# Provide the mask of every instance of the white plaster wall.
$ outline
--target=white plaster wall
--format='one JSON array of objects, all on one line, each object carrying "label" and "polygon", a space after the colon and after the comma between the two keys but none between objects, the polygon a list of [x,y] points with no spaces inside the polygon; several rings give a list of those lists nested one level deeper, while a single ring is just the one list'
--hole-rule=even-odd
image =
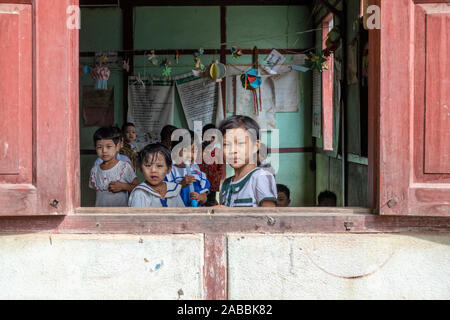
[{"label": "white plaster wall", "polygon": [[134,235],[61,235],[31,234],[27,235],[0,235],[0,299],[179,299],[202,299],[203,235],[142,236]]},{"label": "white plaster wall", "polygon": [[358,235],[316,234],[294,235],[248,235],[237,234],[228,236],[229,292],[229,299],[450,299],[450,234],[437,234],[433,235],[413,234],[404,235],[388,234]]}]

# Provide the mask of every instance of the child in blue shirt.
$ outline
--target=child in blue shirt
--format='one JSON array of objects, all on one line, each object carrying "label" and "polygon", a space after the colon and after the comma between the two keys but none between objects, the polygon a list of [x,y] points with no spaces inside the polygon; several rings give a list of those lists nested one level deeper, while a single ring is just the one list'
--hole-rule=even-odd
[{"label": "child in blue shirt", "polygon": [[[201,171],[198,165],[194,161],[195,156],[194,149],[194,133],[186,130],[186,135],[182,137],[177,141],[172,141],[172,154],[175,154],[171,171],[166,175],[166,181],[180,184],[182,188],[188,190],[191,183],[194,187],[194,192],[189,193],[189,198],[185,202],[185,206],[192,206],[191,200],[197,200],[200,206],[204,205],[207,201],[207,194],[209,193],[210,185],[205,173]],[[188,174],[187,165],[190,165],[191,174]],[[186,140],[190,139],[190,143]]]}]

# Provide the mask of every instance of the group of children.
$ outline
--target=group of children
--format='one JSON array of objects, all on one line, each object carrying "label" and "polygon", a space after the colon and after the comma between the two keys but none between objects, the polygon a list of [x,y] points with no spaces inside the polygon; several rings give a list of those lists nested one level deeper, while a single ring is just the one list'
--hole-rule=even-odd
[{"label": "group of children", "polygon": [[[115,127],[99,128],[94,135],[94,143],[98,157],[90,173],[89,186],[96,190],[96,206],[165,207],[208,206],[247,207],[265,207],[288,206],[290,202],[290,192],[286,186],[276,184],[274,175],[261,164],[259,153],[260,146],[259,125],[249,117],[237,115],[223,120],[218,129],[222,135],[223,143],[221,149],[213,137],[208,139],[205,132],[216,127],[207,124],[203,129],[202,155],[200,165],[196,163],[196,153],[195,142],[197,138],[192,130],[187,137],[183,136],[172,142],[172,135],[177,128],[168,124],[161,130],[161,142],[148,145],[138,152],[134,143],[136,139],[136,127],[131,123],[126,123],[121,130]],[[234,176],[226,179],[220,187],[225,171],[225,165],[217,158],[223,158],[234,170]],[[139,184],[135,169],[140,169],[143,174],[145,181]],[[216,193],[220,190],[220,203],[216,202]],[[190,147],[186,143],[185,139],[190,139]]]}]

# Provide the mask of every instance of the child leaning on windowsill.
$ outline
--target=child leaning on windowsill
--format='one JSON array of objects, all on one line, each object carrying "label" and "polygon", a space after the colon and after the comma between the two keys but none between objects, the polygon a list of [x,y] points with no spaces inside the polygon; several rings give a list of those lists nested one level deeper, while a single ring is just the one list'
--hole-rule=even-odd
[{"label": "child leaning on windowsill", "polygon": [[130,195],[129,204],[130,207],[185,207],[183,199],[189,197],[187,188],[183,191],[181,185],[176,183],[164,181],[166,175],[170,172],[172,165],[170,150],[161,144],[157,143],[148,145],[139,153],[139,166],[145,177],[145,181],[136,187]]},{"label": "child leaning on windowsill", "polygon": [[223,152],[227,163],[234,169],[235,175],[225,180],[222,186],[220,194],[220,205],[231,207],[275,207],[277,202],[277,190],[274,176],[269,172],[257,167],[257,155],[260,144],[260,129],[258,124],[252,119],[246,116],[236,115],[223,120],[219,127],[223,137]]}]

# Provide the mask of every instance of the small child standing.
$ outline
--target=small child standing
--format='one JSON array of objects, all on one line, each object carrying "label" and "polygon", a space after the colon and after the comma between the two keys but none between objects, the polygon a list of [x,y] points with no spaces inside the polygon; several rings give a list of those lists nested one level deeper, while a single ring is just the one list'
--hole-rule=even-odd
[{"label": "small child standing", "polygon": [[[216,158],[222,159],[221,149],[215,146],[215,138],[208,139],[204,136],[206,132],[211,129],[217,129],[213,124],[208,124],[203,127],[202,132],[204,141],[202,145],[203,155],[202,163],[199,166],[200,170],[206,174],[207,178],[210,183],[210,191],[207,197],[208,198],[206,206],[213,206],[217,204],[216,197],[216,192],[220,191],[220,184],[225,174],[225,164],[215,162]],[[214,150],[210,151],[211,147]],[[206,152],[205,149],[209,151],[210,152]]]},{"label": "small child standing", "polygon": [[277,184],[277,190],[278,194],[277,199],[277,207],[288,207],[291,201],[290,198],[290,191],[288,187],[286,185],[282,184]]},{"label": "small child standing", "polygon": [[144,175],[146,181],[137,186],[130,195],[129,204],[130,207],[185,207],[183,197],[188,199],[188,190],[184,191],[178,183],[164,181],[165,176],[170,172],[172,165],[170,150],[161,144],[157,143],[148,145],[139,153],[139,166]]},{"label": "small child standing", "polygon": [[275,178],[271,173],[257,167],[257,155],[260,144],[260,127],[254,120],[246,116],[236,115],[223,120],[219,128],[223,136],[223,150],[226,162],[234,169],[235,175],[225,180],[222,186],[220,197],[220,204],[230,207],[275,207],[277,200],[277,192]]},{"label": "small child standing", "polygon": [[[120,136],[119,145],[119,149],[120,151],[123,146],[123,139],[121,131],[118,127],[113,126],[112,128],[113,134]],[[127,162],[131,164],[132,163],[129,157],[119,152],[119,153],[116,154],[116,159],[122,161]],[[99,157],[98,157],[95,162],[93,166],[102,164],[103,160]]]},{"label": "small child standing", "polygon": [[[176,152],[175,147],[181,143],[184,138],[188,138],[190,136],[191,143],[189,147],[179,149],[177,158],[173,160],[173,165],[170,172],[166,177],[166,181],[173,182],[180,184],[184,189],[188,189],[191,184],[194,186],[194,192],[190,193],[189,199],[186,199],[185,206],[192,206],[191,200],[197,200],[200,205],[204,205],[207,201],[207,195],[210,188],[210,184],[204,172],[201,171],[198,165],[194,161],[195,157],[194,150],[194,132],[189,131],[189,134],[181,139],[172,142],[172,152]],[[190,165],[191,174],[188,174],[186,163]]]},{"label": "small child standing", "polygon": [[105,127],[97,130],[94,134],[94,142],[98,156],[103,162],[99,165],[95,165],[91,170],[89,181],[89,187],[96,190],[96,207],[119,207],[128,205],[128,194],[139,184],[135,173],[130,164],[126,162],[118,160],[116,156],[120,149],[120,135],[113,127]]},{"label": "small child standing", "polygon": [[162,144],[168,148],[170,150],[172,147],[172,142],[171,137],[173,132],[178,129],[178,128],[172,125],[165,125],[161,130],[160,134],[161,144]]},{"label": "small child standing", "polygon": [[134,124],[129,122],[123,125],[122,130],[123,137],[124,139],[123,146],[120,150],[120,154],[122,154],[126,156],[130,159],[133,169],[135,169],[136,171],[137,165],[137,161],[138,153],[136,145],[133,143],[135,142],[137,138],[136,131]]}]

